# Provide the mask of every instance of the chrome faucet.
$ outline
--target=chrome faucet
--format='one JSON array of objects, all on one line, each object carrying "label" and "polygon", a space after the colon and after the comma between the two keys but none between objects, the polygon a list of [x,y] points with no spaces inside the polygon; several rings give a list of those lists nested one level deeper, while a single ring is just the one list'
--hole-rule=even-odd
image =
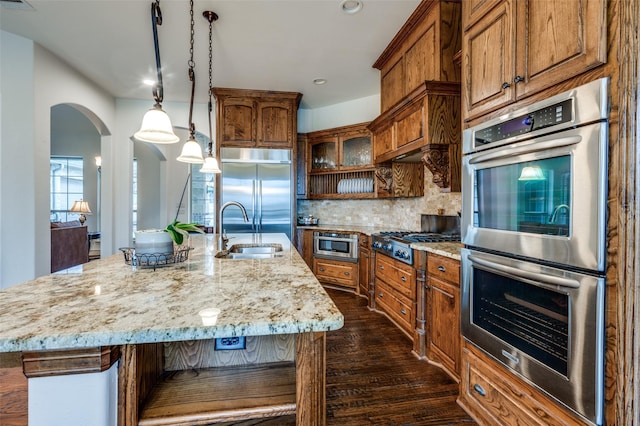
[{"label": "chrome faucet", "polygon": [[245,207],[240,203],[236,201],[229,201],[222,205],[219,211],[219,216],[218,221],[220,232],[218,242],[218,250],[226,250],[226,246],[228,241],[223,225],[223,213],[226,208],[232,205],[239,207],[243,215],[245,222],[249,222],[249,220]]},{"label": "chrome faucet", "polygon": [[556,223],[558,213],[563,209],[566,209],[567,215],[568,215],[570,211],[570,207],[566,204],[561,204],[557,206],[556,206],[553,211],[549,219],[549,223],[552,224]]}]

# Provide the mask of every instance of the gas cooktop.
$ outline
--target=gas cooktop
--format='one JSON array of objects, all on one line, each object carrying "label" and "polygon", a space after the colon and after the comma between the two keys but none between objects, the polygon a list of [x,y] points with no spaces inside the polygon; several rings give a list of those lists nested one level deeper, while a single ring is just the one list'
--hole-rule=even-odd
[{"label": "gas cooktop", "polygon": [[378,235],[384,238],[389,238],[398,241],[411,243],[416,242],[461,242],[460,233],[440,233],[424,232],[416,231],[418,232],[406,231],[390,231],[388,232],[380,232]]},{"label": "gas cooktop", "polygon": [[438,242],[461,242],[460,234],[456,232],[437,233],[417,231],[418,232],[404,231],[393,231],[389,232],[381,232],[373,235],[372,248],[376,251],[387,255],[408,264],[413,264],[413,251],[410,247],[410,243],[421,242],[425,242],[429,243]]}]

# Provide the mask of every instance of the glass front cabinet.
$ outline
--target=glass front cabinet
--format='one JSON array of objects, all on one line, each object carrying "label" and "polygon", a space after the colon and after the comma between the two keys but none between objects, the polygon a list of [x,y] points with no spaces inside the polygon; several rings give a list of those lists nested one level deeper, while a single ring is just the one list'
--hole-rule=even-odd
[{"label": "glass front cabinet", "polygon": [[371,133],[367,128],[368,122],[354,125],[314,132],[308,134],[308,159],[307,168],[309,172],[308,191],[309,198],[375,198],[375,190],[374,167],[372,159],[372,142]]}]

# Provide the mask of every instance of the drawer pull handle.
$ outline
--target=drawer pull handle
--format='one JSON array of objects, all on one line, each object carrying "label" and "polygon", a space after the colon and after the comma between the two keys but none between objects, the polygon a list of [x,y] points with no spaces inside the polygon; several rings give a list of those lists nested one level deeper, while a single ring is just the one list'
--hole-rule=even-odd
[{"label": "drawer pull handle", "polygon": [[486,396],[486,392],[480,384],[474,384],[473,388],[476,392],[482,396]]},{"label": "drawer pull handle", "polygon": [[320,272],[324,272],[325,270],[325,268],[323,267],[321,267],[319,268]]},{"label": "drawer pull handle", "polygon": [[511,84],[507,82],[504,82],[501,87],[502,87],[503,90],[508,88],[511,87]]},{"label": "drawer pull handle", "polygon": [[403,308],[401,308],[400,312],[404,315],[406,315],[406,310]]},{"label": "drawer pull handle", "polygon": [[407,277],[403,276],[401,277],[401,281],[406,282],[406,278]]},{"label": "drawer pull handle", "polygon": [[441,265],[436,268],[439,270],[439,271],[444,273],[445,271],[446,273],[446,268],[443,266]]},{"label": "drawer pull handle", "polygon": [[348,271],[343,273],[345,274],[343,275],[349,276],[350,274]]}]

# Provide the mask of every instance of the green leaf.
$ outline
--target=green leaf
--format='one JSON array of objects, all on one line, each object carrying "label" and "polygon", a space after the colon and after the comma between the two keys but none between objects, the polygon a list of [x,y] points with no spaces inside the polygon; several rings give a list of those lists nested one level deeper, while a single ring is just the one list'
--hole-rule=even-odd
[{"label": "green leaf", "polygon": [[189,232],[193,232],[204,233],[204,231],[196,226],[198,225],[194,223],[181,223],[176,220],[165,228],[165,231],[169,233],[172,239],[177,245],[181,245],[183,242],[185,237],[188,237]]}]

